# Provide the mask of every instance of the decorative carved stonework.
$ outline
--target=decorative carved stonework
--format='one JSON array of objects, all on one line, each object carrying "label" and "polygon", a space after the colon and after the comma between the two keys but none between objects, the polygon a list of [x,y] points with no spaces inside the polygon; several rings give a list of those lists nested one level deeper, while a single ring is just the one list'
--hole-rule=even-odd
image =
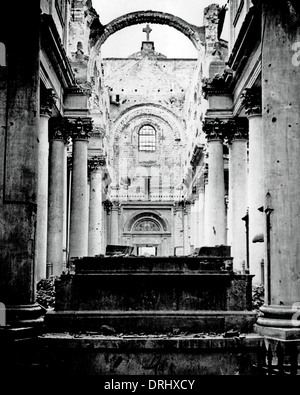
[{"label": "decorative carved stonework", "polygon": [[81,118],[79,117],[74,120],[70,120],[72,132],[72,136],[73,140],[87,140],[90,136],[91,131],[92,133],[93,128],[92,119],[90,118]]},{"label": "decorative carved stonework", "polygon": [[110,214],[113,204],[112,203],[110,200],[105,200],[103,203],[104,210],[108,213],[106,214]]},{"label": "decorative carved stonework", "polygon": [[135,226],[134,231],[141,232],[158,232],[161,230],[159,226],[155,221],[149,220],[142,220]]},{"label": "decorative carved stonework", "polygon": [[206,77],[202,79],[202,93],[205,99],[206,99],[211,95],[222,95],[229,94],[228,85],[228,81],[232,80],[233,72],[231,69],[227,68],[228,69],[225,69],[223,74],[217,74],[213,77],[212,78],[208,78]]},{"label": "decorative carved stonework", "polygon": [[219,118],[214,118],[216,119],[205,119],[202,126],[203,130],[207,137],[208,141],[213,140],[223,140],[223,136],[225,121],[220,120]]},{"label": "decorative carved stonework", "polygon": [[62,140],[65,142],[67,142],[71,135],[71,130],[69,122],[67,118],[59,117],[55,118],[51,118],[49,122],[49,140]]},{"label": "decorative carved stonework", "polygon": [[55,100],[57,97],[53,89],[51,88],[49,89],[47,89],[41,90],[40,105],[40,115],[47,115],[50,117],[52,114],[52,108],[55,103]]},{"label": "decorative carved stonework", "polygon": [[247,116],[258,114],[259,116],[262,112],[262,98],[261,89],[259,88],[248,88],[243,91],[243,92],[241,96],[243,106],[245,107],[246,113]]},{"label": "decorative carved stonework", "polygon": [[106,158],[104,155],[100,155],[98,156],[94,156],[90,158],[88,158],[88,172],[91,173],[96,170],[97,170],[106,165]]},{"label": "decorative carved stonework", "polygon": [[205,163],[204,174],[203,172],[204,176],[204,184],[206,185],[208,182],[209,164],[207,163]]},{"label": "decorative carved stonework", "polygon": [[233,140],[247,140],[248,138],[248,123],[246,118],[233,118],[224,123],[224,140],[225,138],[227,144],[231,144]]},{"label": "decorative carved stonework", "polygon": [[71,155],[69,156],[67,156],[67,168],[70,173],[73,169],[73,156]]}]

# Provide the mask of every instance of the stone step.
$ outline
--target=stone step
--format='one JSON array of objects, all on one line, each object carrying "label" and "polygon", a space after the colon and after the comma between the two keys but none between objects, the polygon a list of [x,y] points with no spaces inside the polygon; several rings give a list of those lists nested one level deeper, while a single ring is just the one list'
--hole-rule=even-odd
[{"label": "stone step", "polygon": [[134,272],[105,273],[97,272],[85,274],[63,275],[56,282],[56,303],[55,307],[56,311],[73,310],[122,310],[126,311],[135,310],[162,310],[166,311],[183,310],[227,310],[239,311],[252,309],[251,300],[251,284],[252,276],[244,275],[235,275],[227,273],[206,273],[190,272],[180,273],[170,271],[166,272],[146,274]]},{"label": "stone step", "polygon": [[231,330],[235,330],[245,333],[251,333],[257,318],[256,312],[250,311],[186,311],[108,311],[98,310],[92,311],[82,310],[70,311],[49,311],[45,317],[45,323],[48,331],[53,331],[62,332],[66,331],[83,332],[90,331],[101,332],[105,328],[109,327],[112,333],[143,333],[147,334],[162,333],[174,333],[178,332],[193,333],[222,333]]},{"label": "stone step", "polygon": [[[254,334],[250,334],[231,338],[226,338],[222,336],[200,334],[171,336],[109,336],[62,333],[49,333],[39,337],[35,343],[31,344],[26,355],[29,364],[34,355],[34,363],[39,362],[39,372],[46,374],[50,377],[69,376],[107,376],[107,381],[112,380],[113,376],[122,376],[127,382],[130,375],[139,375],[153,380],[162,375],[171,375],[178,379],[181,374],[185,380],[190,376],[211,375],[253,375],[257,373],[253,365],[257,365],[263,341],[261,337]],[[153,390],[155,382],[151,382]],[[199,392],[202,385],[200,381]],[[100,391],[104,388],[99,386]]]},{"label": "stone step", "polygon": [[164,272],[171,273],[193,273],[197,272],[218,273],[231,273],[233,258],[229,257],[223,257],[199,256],[195,257],[191,256],[175,257],[134,257],[130,256],[128,257],[86,257],[72,261],[76,268],[75,270],[76,274],[101,273],[142,273],[160,273]]}]

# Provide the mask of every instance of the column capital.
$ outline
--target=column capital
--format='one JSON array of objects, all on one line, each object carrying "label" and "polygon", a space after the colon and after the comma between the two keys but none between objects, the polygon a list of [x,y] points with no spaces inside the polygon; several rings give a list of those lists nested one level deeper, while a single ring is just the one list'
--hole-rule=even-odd
[{"label": "column capital", "polygon": [[248,122],[247,118],[233,118],[229,120],[224,124],[224,138],[228,144],[230,144],[235,140],[248,140]]},{"label": "column capital", "polygon": [[113,201],[111,202],[112,204],[111,209],[114,210],[119,211],[121,206],[122,205],[118,202],[120,201]]},{"label": "column capital", "polygon": [[217,74],[212,78],[210,78],[204,77],[201,82],[202,82],[202,92],[204,99],[208,99],[209,96],[222,95],[228,95],[229,93],[228,85],[227,80],[228,82],[228,77],[229,75],[232,79],[233,71],[229,68],[225,70],[223,74]]},{"label": "column capital", "polygon": [[99,156],[95,156],[88,158],[88,170],[89,174],[100,169],[100,168],[105,166],[106,164],[106,159],[105,155],[97,155]]},{"label": "column capital", "polygon": [[49,140],[60,140],[66,142],[67,142],[70,136],[70,130],[69,123],[67,118],[59,117],[55,117],[57,118],[51,118],[49,122]]},{"label": "column capital", "polygon": [[93,126],[92,119],[88,117],[84,118],[79,117],[75,119],[69,119],[69,122],[71,126],[72,139],[75,140],[88,140],[93,129]]},{"label": "column capital", "polygon": [[52,114],[52,108],[55,103],[55,100],[57,97],[53,89],[51,88],[49,89],[47,89],[41,90],[40,99],[40,115],[49,116],[49,118]]},{"label": "column capital", "polygon": [[242,93],[241,97],[242,99],[242,104],[246,111],[245,111],[247,116],[256,115],[261,115],[262,111],[262,96],[261,89],[259,88],[246,88]]},{"label": "column capital", "polygon": [[206,118],[203,123],[202,128],[207,137],[208,141],[215,140],[223,140],[223,133],[225,121],[221,120],[217,118],[212,119]]}]

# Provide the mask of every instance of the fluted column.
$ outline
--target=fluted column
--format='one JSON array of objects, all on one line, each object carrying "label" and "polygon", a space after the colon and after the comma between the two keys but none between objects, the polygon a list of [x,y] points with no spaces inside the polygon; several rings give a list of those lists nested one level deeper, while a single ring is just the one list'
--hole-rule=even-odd
[{"label": "fluted column", "polygon": [[119,202],[114,202],[112,203],[111,214],[111,239],[110,241],[112,245],[118,245],[119,243],[119,222],[120,206]]},{"label": "fluted column", "polygon": [[208,142],[209,162],[208,183],[207,198],[205,204],[207,205],[206,216],[206,245],[211,246],[225,244],[226,240],[225,208],[224,198],[225,196],[224,171],[223,152],[223,122],[218,119],[212,120],[208,119],[204,122],[203,129],[206,134]]},{"label": "fluted column", "polygon": [[229,243],[231,246],[231,254],[234,259],[234,269],[241,272],[245,266],[247,258],[246,251],[246,236],[245,225],[242,219],[247,214],[247,206],[248,202],[247,195],[248,188],[247,187],[247,152],[248,130],[248,124],[247,119],[243,118],[238,119],[233,119],[227,122],[224,133],[229,145],[229,214],[228,223]]},{"label": "fluted column", "polygon": [[88,172],[87,168],[88,162],[87,153],[87,149],[89,134],[92,129],[92,123],[90,118],[77,118],[72,124],[73,155],[71,199],[70,222],[70,258],[79,257],[83,257],[88,255],[88,223],[89,219],[88,206],[88,195],[87,182]]},{"label": "fluted column", "polygon": [[49,135],[50,144],[49,153],[49,173],[48,196],[48,211],[47,252],[46,277],[57,276],[62,273],[63,261],[63,241],[64,219],[64,209],[65,173],[64,168],[65,162],[65,144],[66,144],[69,132],[69,128],[68,121],[64,118],[52,118],[50,122]]},{"label": "fluted column", "polygon": [[89,209],[89,222],[88,245],[88,255],[91,256],[99,255],[103,249],[102,247],[103,239],[103,216],[102,193],[102,189],[103,167],[106,163],[105,156],[96,156],[88,159],[88,165],[90,176],[90,193],[89,202],[90,200]]},{"label": "fluted column", "polygon": [[249,259],[250,273],[254,275],[253,283],[259,284],[263,283],[262,263],[264,260],[265,247],[264,242],[265,237],[264,233],[264,214],[259,210],[263,205],[264,201],[263,172],[263,147],[262,143],[263,135],[263,128],[261,110],[261,88],[246,89],[243,95],[243,101],[249,121],[249,164],[248,187],[249,226]]},{"label": "fluted column", "polygon": [[49,120],[52,113],[51,109],[54,103],[54,94],[52,89],[48,89],[41,99],[39,132],[38,165],[38,184],[37,207],[36,241],[35,251],[36,281],[39,282],[42,278],[46,278],[47,246],[48,209],[48,172],[49,150]]}]

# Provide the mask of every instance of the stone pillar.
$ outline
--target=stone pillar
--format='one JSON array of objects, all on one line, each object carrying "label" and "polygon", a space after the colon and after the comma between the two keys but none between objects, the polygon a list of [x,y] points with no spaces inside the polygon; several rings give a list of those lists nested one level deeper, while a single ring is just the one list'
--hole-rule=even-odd
[{"label": "stone pillar", "polygon": [[105,213],[105,225],[106,231],[105,229],[106,234],[106,238],[105,236],[106,242],[106,246],[112,244],[111,241],[111,218],[112,204],[109,200],[105,200],[103,203],[103,205]]},{"label": "stone pillar", "polygon": [[64,206],[65,176],[64,166],[65,164],[65,146],[68,135],[68,121],[64,118],[52,118],[50,122],[50,127],[49,170],[48,199],[48,219],[47,242],[47,258],[46,277],[49,278],[52,276],[58,276],[62,273],[63,261],[63,241],[64,219]]},{"label": "stone pillar", "polygon": [[191,207],[191,203],[189,202],[185,202],[185,205],[183,211],[183,241],[184,251],[184,255],[189,255],[190,253],[190,227]]},{"label": "stone pillar", "polygon": [[35,252],[36,270],[36,280],[37,282],[46,277],[47,247],[47,237],[48,215],[48,172],[49,150],[49,120],[52,113],[51,109],[54,103],[54,95],[52,89],[48,89],[41,98],[39,131],[38,166],[38,185],[37,208],[36,240]]},{"label": "stone pillar", "polygon": [[207,136],[208,142],[209,162],[208,185],[208,194],[206,203],[207,207],[206,230],[206,244],[209,246],[221,245],[226,243],[225,198],[224,170],[223,151],[223,122],[218,119],[213,120],[207,119],[202,127]]},{"label": "stone pillar", "polygon": [[198,213],[198,205],[197,198],[196,198],[191,202],[190,219],[189,223],[190,227],[190,246],[194,248],[197,247],[198,242],[197,239],[198,235],[197,231],[197,227],[198,217],[197,219]]},{"label": "stone pillar", "polygon": [[173,212],[174,216],[174,230],[173,234],[174,240],[174,251],[176,255],[183,255],[184,251],[183,232],[183,212],[182,207],[179,203],[175,203],[174,206]]},{"label": "stone pillar", "polygon": [[102,245],[103,241],[102,239],[103,229],[102,231],[103,223],[103,216],[102,193],[102,189],[103,167],[105,165],[106,161],[104,156],[94,156],[96,157],[89,158],[88,165],[90,177],[90,193],[89,216],[89,222],[88,245],[88,255],[91,256],[99,255],[103,250]]},{"label": "stone pillar", "polygon": [[[300,119],[300,69],[297,55],[293,50],[293,45],[300,42],[300,33],[299,24],[293,21],[300,16],[293,6],[289,7],[284,3],[274,2],[264,0],[263,5],[264,35],[263,39],[262,64],[262,93],[263,127],[264,190],[264,207],[266,219],[266,263],[267,273],[266,306],[262,309],[264,316],[259,318],[258,323],[264,327],[272,327],[272,336],[278,336],[287,338],[290,333],[296,339],[296,326],[299,339],[300,335],[299,323],[300,281],[300,173],[300,135],[299,131]],[[277,71],[280,70],[280,75],[285,77],[280,78]],[[274,327],[280,328],[276,333]],[[263,333],[269,333],[266,329]]]},{"label": "stone pillar", "polygon": [[112,203],[111,212],[111,236],[110,243],[113,245],[118,245],[119,243],[119,221],[120,205],[118,202],[114,202]]},{"label": "stone pillar", "polygon": [[199,187],[198,207],[199,211],[198,216],[198,226],[197,230],[198,234],[198,244],[200,244],[196,247],[200,247],[204,246],[204,231],[205,211],[205,189],[204,185],[203,185]]},{"label": "stone pillar", "polygon": [[[0,142],[0,291],[0,301],[6,306],[6,323],[9,327],[14,326],[30,326],[41,321],[40,317],[42,310],[39,305],[35,303],[35,249],[38,177],[39,102],[40,7],[40,2],[36,0],[28,2],[13,3],[9,2],[2,4],[1,8],[3,19],[13,15],[14,25],[2,23],[0,27],[1,40],[6,47],[7,55],[7,66],[1,67],[0,103],[0,119],[1,123]],[[13,33],[16,25],[21,32],[24,45],[20,45],[20,36]]]},{"label": "stone pillar", "polygon": [[88,175],[87,164],[88,166],[87,149],[89,134],[92,129],[91,118],[77,118],[72,124],[73,154],[71,199],[70,220],[70,259],[77,257],[83,257],[88,255],[88,231],[89,227],[88,198],[87,180]]},{"label": "stone pillar", "polygon": [[242,218],[246,215],[248,202],[247,193],[248,190],[247,185],[248,178],[247,169],[247,152],[248,130],[248,124],[247,119],[241,118],[239,119],[233,119],[227,122],[225,132],[229,146],[229,207],[228,230],[231,249],[231,254],[234,259],[233,263],[235,270],[242,272],[247,260],[246,247],[246,233],[245,224]]},{"label": "stone pillar", "polygon": [[244,91],[243,96],[243,101],[249,121],[249,164],[248,187],[249,226],[249,259],[250,273],[254,275],[253,283],[258,285],[263,284],[264,280],[262,270],[262,263],[264,260],[264,214],[259,210],[264,204],[263,156],[263,147],[262,143],[263,135],[263,129],[261,110],[261,89],[252,88]]},{"label": "stone pillar", "polygon": [[208,201],[209,197],[208,180],[208,170],[209,166],[207,162],[205,166],[204,179],[204,245],[207,246],[208,246],[208,218],[209,212],[208,208],[209,206]]}]

